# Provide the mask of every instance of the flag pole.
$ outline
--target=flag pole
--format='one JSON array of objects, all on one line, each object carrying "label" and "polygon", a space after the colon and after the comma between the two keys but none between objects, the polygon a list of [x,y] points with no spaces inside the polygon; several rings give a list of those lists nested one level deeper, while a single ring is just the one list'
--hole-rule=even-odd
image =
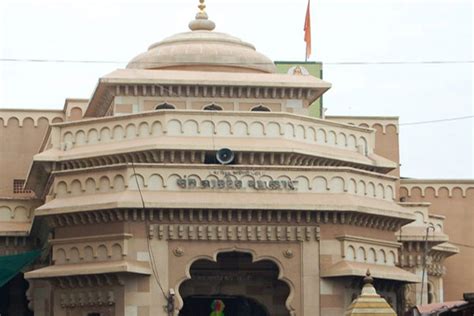
[{"label": "flag pole", "polygon": [[308,59],[311,54],[311,28],[310,9],[310,0],[308,0],[307,8],[306,13],[304,27],[304,40],[306,43],[305,61],[306,63]]}]

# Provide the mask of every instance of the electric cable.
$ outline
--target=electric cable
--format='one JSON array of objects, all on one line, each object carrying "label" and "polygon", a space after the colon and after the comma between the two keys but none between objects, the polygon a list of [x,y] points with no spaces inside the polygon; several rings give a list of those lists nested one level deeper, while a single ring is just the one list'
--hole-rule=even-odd
[{"label": "electric cable", "polygon": [[[433,224],[430,224],[426,229],[426,234],[424,242],[424,249],[423,260],[422,275],[421,288],[421,292],[420,299],[421,301],[420,305],[423,305],[423,296],[425,280],[425,273],[427,266],[428,248],[428,244],[429,230],[431,229],[433,232],[433,236],[434,238],[435,228]],[[427,275],[426,278],[428,277]]]},{"label": "electric cable", "polygon": [[[421,60],[417,61],[345,61],[313,62],[316,63],[320,63],[324,65],[428,65],[451,64],[474,64],[474,60]],[[0,58],[0,62],[21,62],[44,63],[70,63],[93,64],[128,64],[130,61],[96,60],[52,59],[22,58]],[[225,64],[234,65],[265,65],[268,63],[249,63],[244,62],[234,63],[230,62]],[[145,62],[143,63],[137,62],[132,63],[136,65],[142,64],[151,65],[169,64],[164,62]],[[191,65],[200,63],[182,61],[182,62]]]},{"label": "electric cable", "polygon": [[[147,244],[149,252],[152,269],[153,274],[157,283],[163,294],[164,298],[168,301],[168,297],[165,292],[162,286],[160,281],[159,276],[156,270],[156,265],[151,245],[149,240],[148,221],[148,220],[145,214],[145,225],[146,225],[145,229],[147,232],[146,241],[147,239]],[[141,189],[139,184],[137,175],[133,159],[131,159],[131,163],[138,191],[139,191],[140,198],[141,200],[143,213],[146,210],[145,203]]]},{"label": "electric cable", "polygon": [[467,119],[474,118],[474,115],[467,115],[469,116],[451,117],[453,118],[439,119],[435,120],[421,121],[405,123],[400,123],[397,125],[401,126],[416,125],[427,124],[444,122],[462,120]]}]

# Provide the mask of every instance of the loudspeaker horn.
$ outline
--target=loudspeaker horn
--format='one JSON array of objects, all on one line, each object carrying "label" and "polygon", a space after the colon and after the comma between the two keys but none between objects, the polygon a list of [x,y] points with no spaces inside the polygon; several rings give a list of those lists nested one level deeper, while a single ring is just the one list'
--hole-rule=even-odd
[{"label": "loudspeaker horn", "polygon": [[216,152],[216,158],[218,162],[225,165],[225,164],[229,164],[232,163],[235,157],[233,151],[227,148],[222,148]]}]

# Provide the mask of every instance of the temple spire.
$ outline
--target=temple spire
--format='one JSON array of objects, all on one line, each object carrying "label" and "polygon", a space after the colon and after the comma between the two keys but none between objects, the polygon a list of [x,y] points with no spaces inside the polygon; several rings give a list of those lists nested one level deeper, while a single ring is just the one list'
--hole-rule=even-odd
[{"label": "temple spire", "polygon": [[368,315],[391,316],[396,316],[396,314],[386,300],[379,295],[377,293],[373,285],[374,280],[369,270],[367,270],[366,274],[363,280],[364,284],[362,290],[361,295],[356,298],[349,306],[346,310],[344,314],[346,316],[364,316]]},{"label": "temple spire", "polygon": [[210,31],[214,30],[215,26],[214,22],[208,19],[208,16],[205,10],[206,7],[205,0],[199,0],[199,6],[198,4],[199,11],[196,15],[194,20],[189,23],[189,28],[193,31]]}]

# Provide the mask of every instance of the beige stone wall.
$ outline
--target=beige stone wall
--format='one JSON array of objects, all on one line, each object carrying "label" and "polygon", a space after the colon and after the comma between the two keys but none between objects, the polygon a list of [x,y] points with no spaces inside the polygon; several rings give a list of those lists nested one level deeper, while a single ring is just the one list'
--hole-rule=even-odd
[{"label": "beige stone wall", "polygon": [[64,111],[66,121],[74,121],[81,120],[87,108],[89,100],[87,99],[67,99],[65,100]]},{"label": "beige stone wall", "polygon": [[[399,130],[398,123],[399,125],[398,117],[371,117],[327,116],[326,119],[338,122],[341,122],[363,127],[372,128],[376,131],[375,136],[374,153],[386,158],[394,162],[399,166],[400,162]],[[400,178],[400,167],[398,167],[389,173],[389,174]],[[398,197],[399,185],[399,181],[397,181],[397,199]]]},{"label": "beige stone wall", "polygon": [[[395,242],[396,240],[394,232],[390,230],[372,229],[365,226],[343,225],[328,224],[320,225],[320,269],[323,272],[335,264],[342,260],[359,262],[384,266],[394,266],[398,265],[398,258],[399,244]],[[360,277],[344,277],[334,278],[321,278],[321,315],[328,316],[335,316],[342,315],[353,299],[355,295],[360,294]],[[393,289],[383,292],[396,305],[396,293]],[[389,284],[392,281],[384,281]]]},{"label": "beige stone wall", "polygon": [[400,197],[406,199],[407,202],[431,202],[430,213],[442,215],[446,217],[444,221],[444,232],[449,236],[450,242],[460,249],[460,253],[449,258],[445,262],[447,270],[444,280],[444,292],[446,301],[462,299],[463,293],[472,291],[474,282],[474,269],[469,268],[474,259],[474,183],[465,183],[446,180],[443,184],[443,180],[424,183],[421,179],[417,184],[417,180],[402,180],[400,192]]},{"label": "beige stone wall", "polygon": [[54,122],[58,122],[63,120],[63,115],[61,111],[44,111],[0,110],[0,168],[1,172],[0,183],[0,197],[22,198],[33,196],[29,193],[13,193],[13,179],[26,179],[27,173],[32,161],[33,155],[38,152],[42,143],[49,125]]}]

